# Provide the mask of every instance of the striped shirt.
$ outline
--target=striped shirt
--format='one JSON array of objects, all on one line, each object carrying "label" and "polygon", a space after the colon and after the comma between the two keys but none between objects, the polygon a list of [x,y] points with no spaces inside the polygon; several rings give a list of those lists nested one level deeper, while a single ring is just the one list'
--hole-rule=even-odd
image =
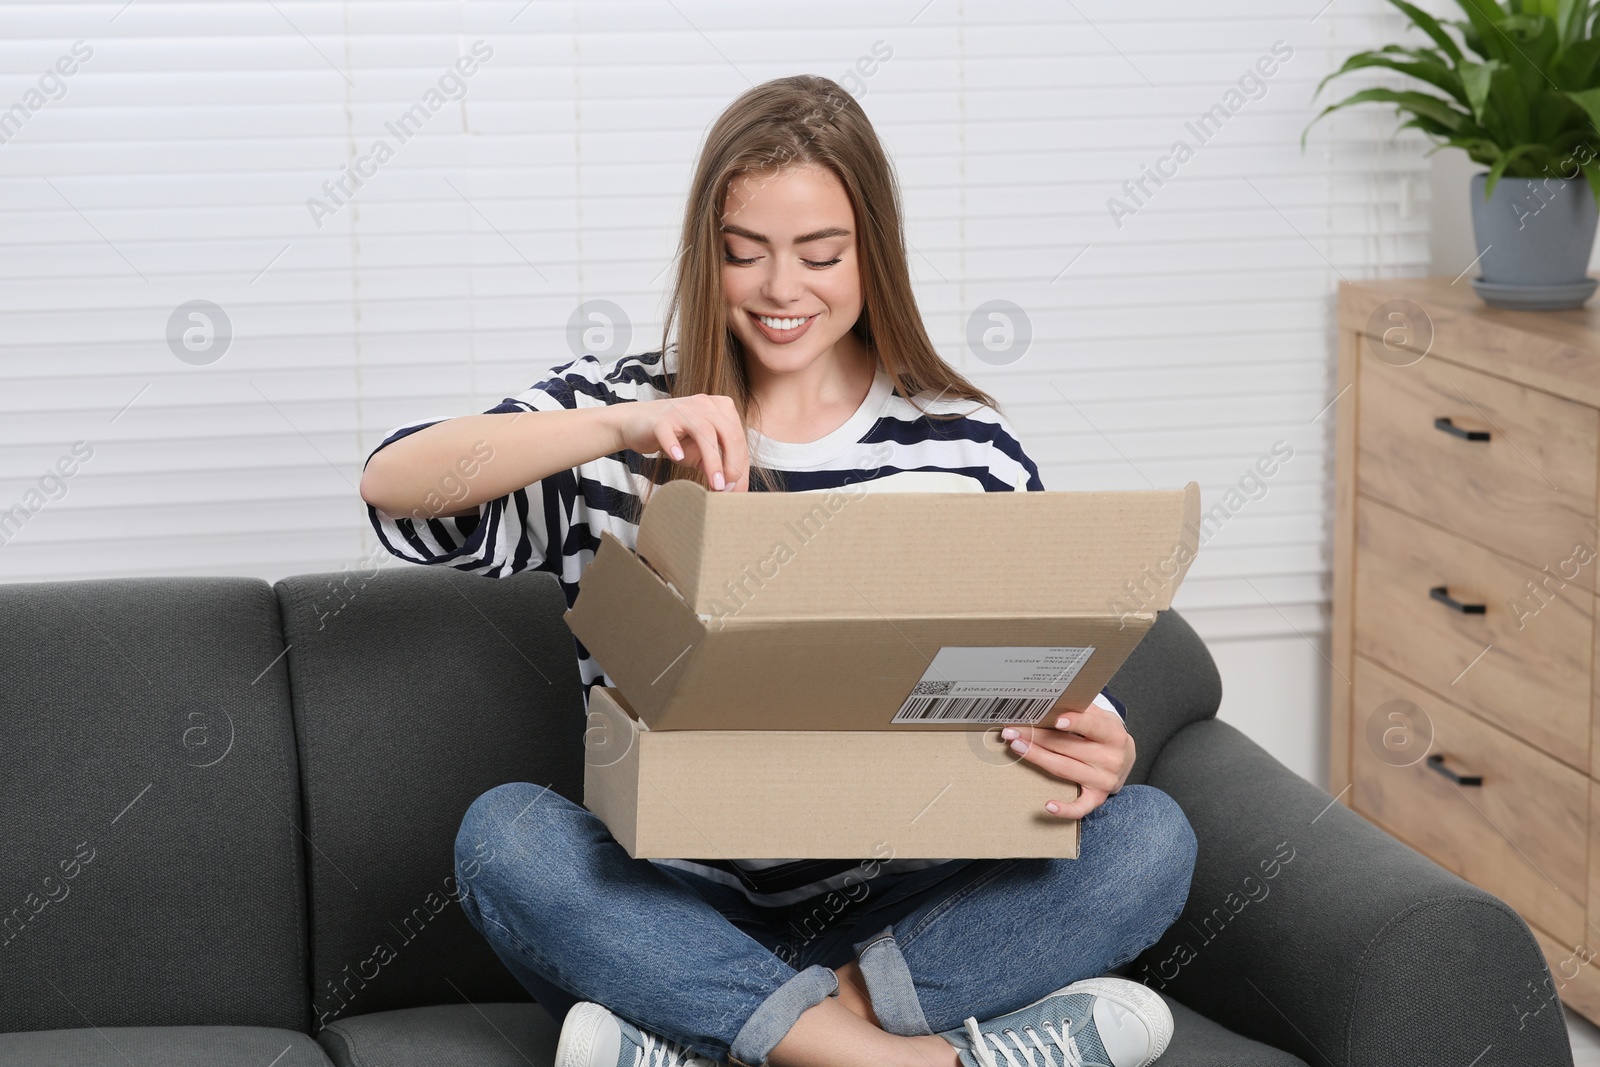
[{"label": "striped shirt", "polygon": [[[804,443],[781,442],[747,429],[751,465],[773,471],[787,492],[814,492],[869,482],[872,491],[1043,491],[1038,469],[1001,413],[975,401],[938,399],[925,392],[912,404],[880,365],[863,403],[841,426],[817,440]],[[390,515],[368,505],[368,516],[384,548],[403,559],[500,579],[529,568],[555,575],[570,607],[576,600],[582,573],[608,531],[630,548],[636,547],[638,502],[646,487],[645,460],[657,454],[625,450],[602,456],[480,505],[476,515],[420,520]],[[551,369],[550,376],[488,410],[491,414],[583,408],[669,398],[677,351],[622,356],[606,364],[589,354]],[[962,861],[886,859],[857,862],[830,860],[656,860],[739,888],[754,904],[781,906],[883,875]],[[586,702],[594,685],[613,686],[598,662],[574,639]],[[444,420],[432,417],[395,427],[372,453],[409,434]],[[1125,708],[1106,693],[1096,701],[1125,718]],[[951,413],[963,416],[954,420],[927,417]]]}]

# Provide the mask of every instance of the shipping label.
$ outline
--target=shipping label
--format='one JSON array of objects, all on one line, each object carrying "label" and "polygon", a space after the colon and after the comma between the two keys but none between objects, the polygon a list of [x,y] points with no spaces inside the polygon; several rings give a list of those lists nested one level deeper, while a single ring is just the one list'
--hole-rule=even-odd
[{"label": "shipping label", "polygon": [[1094,652],[1094,647],[942,646],[891,723],[931,722],[996,724],[1001,723],[1035,724],[1041,721]]}]

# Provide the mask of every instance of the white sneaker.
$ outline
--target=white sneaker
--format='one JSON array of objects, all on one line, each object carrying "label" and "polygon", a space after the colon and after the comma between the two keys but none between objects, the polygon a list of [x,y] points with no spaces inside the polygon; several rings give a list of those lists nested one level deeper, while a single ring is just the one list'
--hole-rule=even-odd
[{"label": "white sneaker", "polygon": [[1083,980],[1059,989],[1020,1009],[981,1024],[973,1016],[965,1020],[964,1028],[939,1034],[956,1047],[961,1067],[1146,1067],[1165,1051],[1173,1035],[1174,1023],[1170,1010],[1158,994],[1138,982],[1106,976]]},{"label": "white sneaker", "polygon": [[596,1003],[582,1002],[575,1005],[565,1016],[555,1058],[555,1067],[717,1067],[716,1062],[693,1053],[680,1044],[637,1027]]}]

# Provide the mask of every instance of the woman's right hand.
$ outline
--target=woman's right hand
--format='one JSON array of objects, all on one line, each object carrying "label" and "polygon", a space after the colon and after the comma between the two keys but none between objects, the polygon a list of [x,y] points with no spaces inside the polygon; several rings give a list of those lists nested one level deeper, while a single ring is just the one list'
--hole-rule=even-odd
[{"label": "woman's right hand", "polygon": [[613,405],[610,410],[618,415],[621,446],[643,454],[663,451],[677,461],[702,468],[714,489],[748,491],[748,449],[743,425],[732,397],[710,394],[696,395]]}]

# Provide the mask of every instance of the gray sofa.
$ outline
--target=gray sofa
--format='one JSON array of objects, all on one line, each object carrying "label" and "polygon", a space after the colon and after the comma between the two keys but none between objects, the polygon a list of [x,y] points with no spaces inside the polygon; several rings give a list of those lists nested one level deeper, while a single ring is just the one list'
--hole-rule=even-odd
[{"label": "gray sofa", "polygon": [[[474,797],[502,781],[534,781],[581,798],[583,725],[579,681],[561,594],[551,576],[531,571],[503,581],[400,565],[287,579],[145,578],[0,586],[0,739],[5,767],[0,775],[0,1066],[231,1067],[546,1066],[558,1031],[469,925],[454,898],[453,843],[461,815]],[[1548,972],[1530,931],[1513,911],[1337,805],[1215,716],[1220,680],[1204,645],[1176,612],[1167,612],[1110,686],[1127,704],[1140,755],[1131,779],[1164,788],[1184,807],[1199,839],[1198,864],[1186,913],[1159,943],[1123,969],[1166,995],[1178,1022],[1167,1067],[1572,1064],[1559,1005],[1525,1017],[1528,989],[1545,989]]]}]

